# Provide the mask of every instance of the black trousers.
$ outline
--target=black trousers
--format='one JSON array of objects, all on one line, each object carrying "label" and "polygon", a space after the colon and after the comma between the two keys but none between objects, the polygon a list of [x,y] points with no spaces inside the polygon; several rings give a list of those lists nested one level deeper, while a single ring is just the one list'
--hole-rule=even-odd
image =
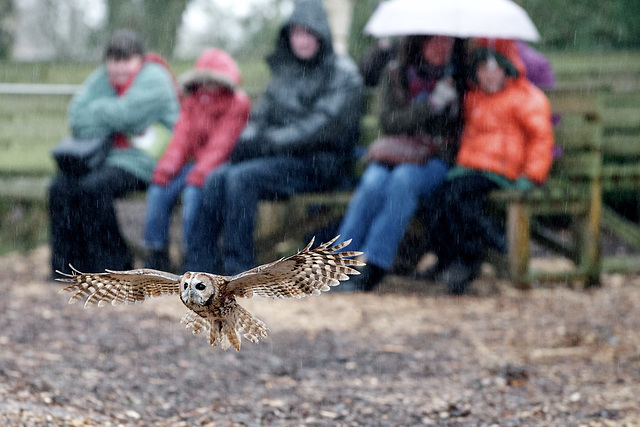
[{"label": "black trousers", "polygon": [[506,253],[506,240],[502,226],[488,215],[486,211],[486,201],[489,193],[498,188],[497,184],[483,175],[474,173],[445,182],[434,195],[431,204],[433,208],[429,210],[431,216],[428,221],[429,239],[432,247],[439,259],[444,265],[457,260],[470,264],[481,260],[489,247]]},{"label": "black trousers", "polygon": [[75,177],[62,174],[55,177],[49,189],[50,236],[51,246],[51,265],[53,274],[57,270],[70,273],[69,263],[82,272],[101,272],[106,268],[116,270],[130,269],[132,265],[132,256],[120,231],[115,210],[114,200],[134,191],[144,190],[148,184],[132,174],[120,168],[109,166],[105,166],[81,177]]}]

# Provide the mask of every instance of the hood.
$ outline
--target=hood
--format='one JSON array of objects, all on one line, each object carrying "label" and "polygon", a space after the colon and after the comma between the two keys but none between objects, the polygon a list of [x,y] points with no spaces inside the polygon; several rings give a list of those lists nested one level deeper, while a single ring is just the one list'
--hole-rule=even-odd
[{"label": "hood", "polygon": [[202,53],[196,62],[194,68],[186,72],[180,76],[179,81],[185,94],[193,92],[199,84],[210,81],[220,84],[234,91],[241,83],[241,77],[239,69],[235,61],[229,54],[224,51],[219,49],[211,48]]},{"label": "hood", "polygon": [[285,21],[280,30],[276,45],[276,49],[268,59],[269,63],[272,65],[279,60],[288,59],[295,59],[289,45],[289,29],[292,24],[296,24],[301,25],[309,29],[316,34],[320,41],[320,48],[316,56],[313,61],[321,62],[324,58],[333,54],[333,49],[331,31],[326,11],[324,9],[320,0],[298,0],[290,17]]},{"label": "hood", "polygon": [[486,47],[499,53],[505,57],[515,68],[518,72],[518,76],[526,76],[526,68],[520,57],[516,41],[509,39],[499,39],[477,38],[476,41],[476,46],[481,47]]},{"label": "hood", "polygon": [[504,70],[506,77],[511,78],[518,78],[519,73],[514,64],[505,56],[501,53],[487,47],[479,47],[473,50],[471,64],[469,71],[470,72],[469,77],[474,84],[478,84],[476,72],[478,65],[490,58],[493,57],[500,68]]}]

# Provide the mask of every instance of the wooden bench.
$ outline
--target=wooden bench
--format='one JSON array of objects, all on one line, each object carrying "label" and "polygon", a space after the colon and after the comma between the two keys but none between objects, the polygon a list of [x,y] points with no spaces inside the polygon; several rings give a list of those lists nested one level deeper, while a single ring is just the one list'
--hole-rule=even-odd
[{"label": "wooden bench", "polygon": [[[491,202],[505,217],[508,245],[507,261],[509,276],[516,286],[526,288],[537,282],[558,281],[581,282],[586,285],[598,284],[600,272],[600,239],[599,235],[602,207],[602,125],[599,115],[600,110],[598,91],[590,87],[551,90],[548,94],[554,112],[562,115],[561,123],[554,130],[557,145],[562,148],[562,155],[554,161],[548,182],[543,186],[527,192],[513,191],[494,191],[491,196]],[[264,205],[265,209],[275,209],[270,213],[260,217],[276,219],[277,224],[259,225],[264,241],[257,237],[260,252],[264,253],[273,242],[279,242],[274,255],[279,256],[291,253],[303,243],[302,236],[332,221],[338,220],[345,210],[351,196],[350,192],[300,195],[276,206]],[[530,266],[530,250],[532,237],[537,242],[569,259],[576,266],[573,270],[551,271],[533,270]],[[570,221],[569,233],[560,234],[544,225],[543,217],[567,217]],[[310,218],[307,210],[312,205],[327,206],[329,213],[328,217]],[[374,128],[374,118],[366,116],[366,128]],[[402,256],[412,256],[410,247]],[[421,230],[421,224],[413,224],[414,228]],[[640,188],[640,180],[635,187]],[[640,244],[640,232],[637,236]]]},{"label": "wooden bench", "polygon": [[[597,168],[597,133],[593,128],[594,104],[585,102],[584,93],[570,92],[556,92],[551,96],[555,111],[561,111],[563,115],[563,124],[556,132],[559,143],[563,144],[565,152],[563,157],[554,167],[551,182],[558,178],[560,182],[529,193],[499,192],[494,195],[494,199],[506,206],[509,226],[510,254],[509,258],[511,277],[518,283],[529,283],[535,275],[531,276],[528,267],[529,227],[530,217],[553,212],[565,214],[581,219],[588,212],[600,212],[599,208],[589,203],[601,200],[597,194],[599,186],[593,185],[599,172]],[[297,195],[285,201],[274,202],[266,201],[261,203],[255,238],[259,260],[265,262],[294,252],[305,244],[304,240],[314,231],[340,219],[351,197],[351,191],[342,190],[328,192]],[[11,183],[0,184],[6,194],[0,193],[0,197],[13,200],[26,199],[45,201],[48,182],[39,178],[21,178]],[[582,239],[583,245],[581,250],[564,250],[581,265],[580,275],[591,278],[597,276],[598,251],[587,244],[598,240],[592,237]],[[364,139],[374,139],[377,132],[376,119],[367,115],[363,121],[365,135]],[[144,250],[140,240],[127,236],[137,259],[144,257]],[[596,150],[595,157],[590,157],[594,167],[589,169],[575,165],[584,165],[581,155],[588,154],[591,149]],[[588,216],[592,228],[596,229],[597,215]],[[567,171],[575,171],[577,176],[566,177]],[[130,197],[139,199],[145,195],[140,193]],[[583,182],[584,186],[574,186],[577,181]],[[536,233],[536,227],[533,227],[534,236],[539,237]],[[587,138],[582,135],[591,131]],[[537,276],[546,280],[547,276]],[[582,126],[585,121],[589,126]]]},{"label": "wooden bench", "polygon": [[[562,114],[562,121],[555,130],[556,142],[563,150],[562,156],[555,161],[548,184],[531,192],[498,191],[491,195],[492,202],[505,213],[509,246],[508,262],[511,279],[519,286],[526,287],[539,281],[564,281],[597,284],[600,271],[627,271],[640,265],[635,259],[608,259],[600,254],[600,226],[615,233],[634,246],[640,248],[640,227],[602,204],[602,195],[623,190],[640,192],[640,93],[613,93],[600,87],[562,88],[548,92],[554,112]],[[341,219],[352,194],[348,189],[319,193],[301,194],[284,201],[261,203],[255,239],[260,262],[267,261],[292,253],[303,245],[311,232]],[[19,227],[21,235],[12,238],[27,245],[33,241],[46,241],[42,226],[46,223],[46,194],[49,178],[45,176],[18,177],[7,176],[0,178],[0,201],[18,210],[35,206],[45,213]],[[552,272],[535,270],[530,266],[530,244],[532,238],[565,256],[577,266],[571,271]],[[572,221],[568,233],[559,234],[545,226],[544,217],[566,216]],[[363,121],[365,135],[363,141],[374,139],[377,133],[376,119],[368,114]],[[144,253],[139,241],[130,240],[138,257],[142,257]],[[132,198],[145,197],[142,192]],[[7,228],[16,226],[3,224]]]},{"label": "wooden bench", "polygon": [[[548,183],[541,188],[525,193],[500,191],[492,195],[492,199],[502,205],[507,213],[508,258],[511,280],[524,288],[538,281],[579,281],[587,286],[598,283],[600,272],[619,272],[624,273],[640,271],[640,258],[637,254],[605,256],[601,254],[601,230],[605,230],[640,251],[640,226],[604,203],[606,196],[619,196],[625,192],[640,196],[640,90],[616,92],[610,86],[565,88],[548,92],[554,111],[562,115],[562,121],[555,131],[556,141],[563,149],[563,155],[555,160]],[[552,272],[536,271],[529,266],[531,236],[547,247],[565,256],[575,264],[576,269]],[[560,236],[541,225],[539,217],[563,215],[572,219],[568,235]]]},{"label": "wooden bench", "polygon": [[[292,254],[304,245],[304,240],[317,229],[339,220],[342,216],[351,196],[348,189],[315,193],[305,193],[296,195],[287,200],[277,201],[264,201],[260,202],[255,236],[256,248],[260,262],[268,262],[282,256]],[[47,241],[48,227],[47,198],[51,176],[0,176],[0,213],[4,216],[0,224],[0,238],[10,246],[2,250],[16,249],[28,250]],[[123,229],[124,236],[134,256],[136,265],[141,266],[146,254],[142,238],[144,225],[145,192],[134,192],[116,203],[116,209],[121,213],[122,208],[127,204],[136,211],[127,220],[134,223],[135,232]],[[179,267],[179,258],[181,237],[171,242],[175,265]],[[172,227],[181,228],[180,219],[180,208],[174,210],[175,216]],[[176,229],[172,237],[180,233]]]},{"label": "wooden bench", "polygon": [[[603,142],[602,147],[603,160],[602,171],[602,188],[605,199],[614,197],[619,198],[627,194],[637,204],[640,193],[640,89],[625,91],[626,92],[603,91],[598,94],[598,114],[601,121]],[[637,217],[633,221],[604,204],[602,212],[602,224],[604,228],[637,250],[640,250],[640,227],[637,222]],[[640,257],[632,255],[629,256],[603,257],[602,262],[604,271],[635,272],[640,271]]]},{"label": "wooden bench", "polygon": [[298,194],[285,201],[261,201],[254,239],[256,251],[260,262],[266,262],[295,253],[303,247],[307,240],[319,230],[336,225],[342,219],[352,195],[352,191],[344,189],[340,189],[332,191]]},{"label": "wooden bench", "polygon": [[[506,229],[508,245],[508,258],[510,278],[519,287],[527,288],[537,281],[580,281],[587,285],[599,283],[600,267],[600,228],[602,181],[602,129],[598,114],[597,95],[589,90],[552,90],[547,94],[551,102],[553,112],[561,114],[561,121],[554,130],[556,143],[562,150],[560,157],[555,159],[547,182],[541,187],[526,192],[501,190],[492,193],[491,200],[506,211]],[[551,272],[530,269],[530,246],[532,234],[538,242],[573,261],[575,269]],[[568,236],[562,236],[545,228],[539,218],[566,216],[571,220]]]}]

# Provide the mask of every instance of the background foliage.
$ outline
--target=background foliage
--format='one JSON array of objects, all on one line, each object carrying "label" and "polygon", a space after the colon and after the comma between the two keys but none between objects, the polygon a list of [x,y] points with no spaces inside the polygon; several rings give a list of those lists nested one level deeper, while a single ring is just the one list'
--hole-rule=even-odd
[{"label": "background foliage", "polygon": [[15,17],[13,4],[12,0],[0,0],[0,59],[5,59],[9,57],[14,39]]},{"label": "background foliage", "polygon": [[[89,3],[78,0],[31,0],[19,3],[11,0],[0,0],[0,59],[9,57],[17,32],[26,33],[34,44],[48,47],[48,58],[71,60],[98,59],[100,49],[111,30],[121,27],[134,28],[143,35],[150,49],[157,51],[169,58],[173,56],[183,57],[188,47],[193,52],[200,52],[203,46],[215,45],[231,52],[237,57],[264,57],[272,47],[275,33],[294,0],[264,0],[254,2],[248,14],[241,16],[234,15],[229,7],[214,0],[102,0],[106,13],[105,21],[88,23],[86,18],[90,11]],[[526,9],[542,35],[542,40],[536,46],[546,52],[559,50],[573,52],[605,51],[612,49],[640,49],[640,0],[617,0],[606,2],[591,0],[515,0]],[[362,34],[362,29],[380,0],[355,0],[349,51],[356,59],[372,39]],[[183,18],[189,6],[199,6],[201,16],[208,23],[196,40],[180,44],[180,35],[190,28]],[[17,20],[18,11],[27,16]],[[93,0],[92,5],[99,4],[101,0]]]},{"label": "background foliage", "polygon": [[126,0],[107,0],[108,11],[107,32],[111,33],[114,29],[125,27],[132,28],[139,32],[147,43],[149,49],[169,57],[173,52],[178,30],[182,20],[182,16],[190,0],[142,0],[138,1]]},{"label": "background foliage", "polygon": [[640,49],[640,0],[616,0],[605,2],[594,0],[520,0],[521,4],[529,14],[536,25],[542,37],[540,46],[546,50],[557,49],[579,51],[593,51],[613,49]]}]

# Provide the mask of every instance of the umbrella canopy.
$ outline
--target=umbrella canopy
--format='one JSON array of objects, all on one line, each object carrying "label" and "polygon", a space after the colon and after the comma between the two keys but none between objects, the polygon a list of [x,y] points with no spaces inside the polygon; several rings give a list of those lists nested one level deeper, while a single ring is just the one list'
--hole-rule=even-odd
[{"label": "umbrella canopy", "polygon": [[464,38],[469,37],[479,37],[517,39],[532,41],[538,41],[540,36],[535,26],[524,9],[509,0],[389,0],[379,5],[365,27],[364,32],[377,37],[412,35],[447,35]]}]

